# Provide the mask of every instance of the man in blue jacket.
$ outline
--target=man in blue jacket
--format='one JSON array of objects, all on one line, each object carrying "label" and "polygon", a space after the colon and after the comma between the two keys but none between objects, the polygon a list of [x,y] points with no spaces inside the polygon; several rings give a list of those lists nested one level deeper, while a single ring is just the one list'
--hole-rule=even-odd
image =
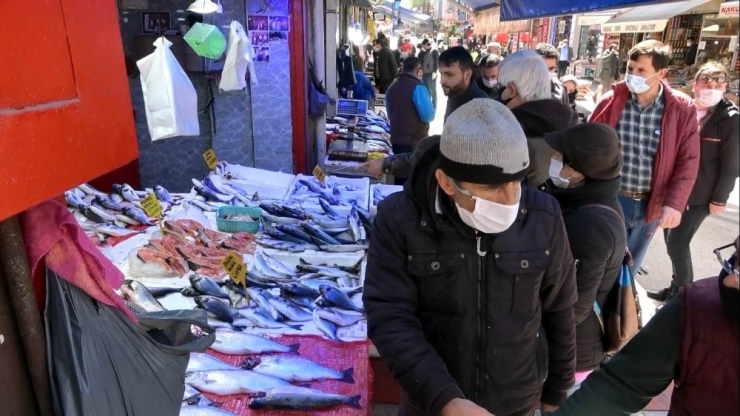
[{"label": "man in blue jacket", "polygon": [[364,100],[368,102],[371,109],[374,104],[374,101],[376,96],[374,88],[369,78],[361,71],[355,71],[356,83],[351,87],[352,95],[352,99],[359,100]]}]

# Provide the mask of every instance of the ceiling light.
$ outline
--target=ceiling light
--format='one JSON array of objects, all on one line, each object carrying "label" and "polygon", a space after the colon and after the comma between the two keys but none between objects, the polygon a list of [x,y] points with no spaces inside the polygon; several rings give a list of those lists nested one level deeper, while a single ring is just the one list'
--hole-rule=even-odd
[{"label": "ceiling light", "polygon": [[208,14],[216,12],[218,8],[217,4],[210,0],[196,0],[188,7],[188,11],[201,14]]}]

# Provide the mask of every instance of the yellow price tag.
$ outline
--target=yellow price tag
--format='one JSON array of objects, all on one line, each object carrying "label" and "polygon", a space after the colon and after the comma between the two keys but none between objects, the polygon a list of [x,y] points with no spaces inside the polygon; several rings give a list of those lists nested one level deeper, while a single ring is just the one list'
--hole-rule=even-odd
[{"label": "yellow price tag", "polygon": [[218,159],[213,149],[210,149],[204,153],[203,157],[209,169],[214,169],[218,162]]},{"label": "yellow price tag", "polygon": [[145,198],[141,200],[141,204],[147,215],[152,218],[160,218],[162,213],[162,208],[160,203],[156,197],[153,193],[149,193]]},{"label": "yellow price tag", "polygon": [[317,164],[315,168],[313,169],[312,173],[321,183],[325,183],[326,175],[320,166]]},{"label": "yellow price tag", "polygon": [[247,268],[243,261],[241,256],[232,250],[222,261],[221,264],[224,269],[232,280],[236,283],[242,285],[246,290],[246,276]]}]

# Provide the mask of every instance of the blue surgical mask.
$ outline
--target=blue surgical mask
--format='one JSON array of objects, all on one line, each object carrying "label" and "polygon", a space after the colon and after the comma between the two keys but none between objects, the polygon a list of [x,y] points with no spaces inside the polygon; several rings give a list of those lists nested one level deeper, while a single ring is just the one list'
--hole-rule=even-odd
[{"label": "blue surgical mask", "polygon": [[651,86],[647,84],[647,80],[653,76],[657,75],[657,73],[645,78],[632,74],[627,74],[625,79],[628,89],[633,93],[639,95],[644,93],[648,91]]}]

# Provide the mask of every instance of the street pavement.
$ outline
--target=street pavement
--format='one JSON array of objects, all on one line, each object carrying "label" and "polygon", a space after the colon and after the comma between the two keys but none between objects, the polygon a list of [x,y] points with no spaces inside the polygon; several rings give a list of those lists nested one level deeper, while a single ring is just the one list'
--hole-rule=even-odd
[{"label": "street pavement", "polygon": [[[726,213],[719,216],[710,216],[704,222],[691,243],[692,256],[696,279],[716,276],[720,268],[719,262],[712,252],[713,249],[733,242],[740,232],[740,214],[738,206],[740,206],[740,190],[736,180],[735,189],[731,195]],[[669,286],[673,269],[666,251],[662,230],[655,234],[643,263],[643,268],[648,274],[637,276],[639,298],[643,311],[643,318],[644,324],[653,316],[660,305],[646,297],[645,289],[654,290]],[[447,100],[437,81],[437,106],[435,119],[430,125],[430,135],[442,133],[443,121]],[[372,416],[397,416],[398,407],[391,405],[373,405]],[[632,416],[667,416],[667,411],[643,411]],[[538,410],[536,416],[540,415]]]}]

